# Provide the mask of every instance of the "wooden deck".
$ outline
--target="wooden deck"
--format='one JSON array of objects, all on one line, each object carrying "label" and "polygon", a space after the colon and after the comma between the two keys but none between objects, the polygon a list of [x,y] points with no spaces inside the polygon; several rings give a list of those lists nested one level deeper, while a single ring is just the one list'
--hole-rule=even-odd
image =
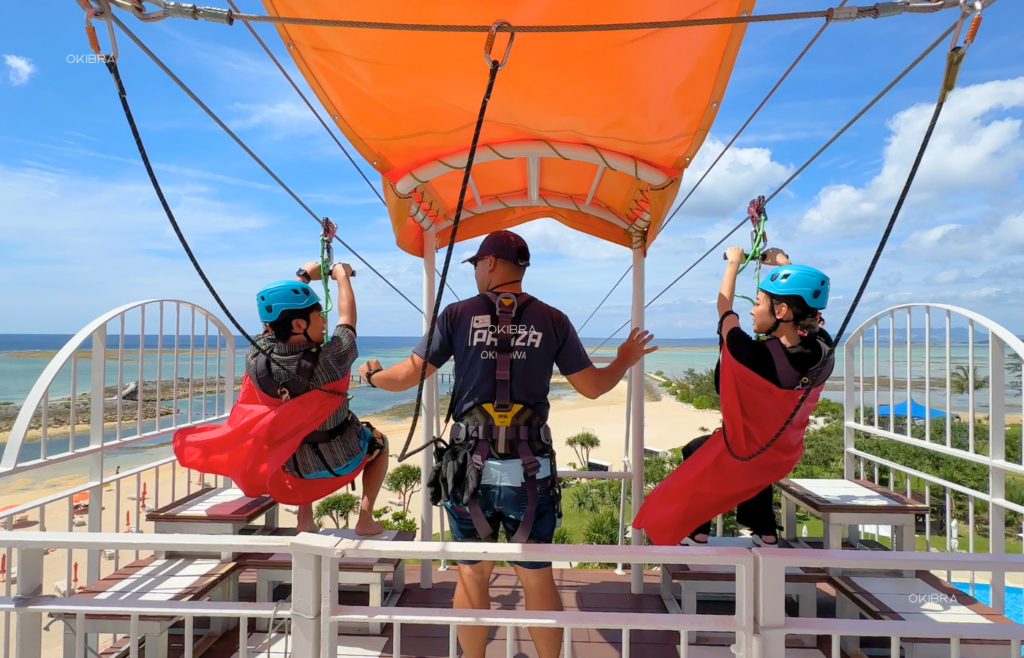
[{"label": "wooden deck", "polygon": [[[629,574],[620,576],[609,570],[585,570],[555,569],[555,577],[565,609],[595,612],[637,612],[653,614],[667,614],[659,594],[657,572],[646,572],[644,594],[636,596],[630,594]],[[427,590],[420,589],[418,567],[412,565],[408,570],[408,585],[399,602],[399,607],[423,607],[450,608],[455,588],[456,569],[434,573],[434,588]],[[448,626],[402,625],[402,658],[442,658],[448,655]],[[588,658],[616,658],[621,655],[621,632],[616,630],[574,629],[572,635],[576,656]],[[678,658],[679,633],[666,631],[633,631],[630,640],[631,654],[647,658]],[[495,569],[491,584],[492,608],[508,610],[525,608],[524,594],[511,567]],[[387,625],[382,636],[358,636],[354,643],[367,646],[338,656],[379,656],[383,658],[399,658],[392,655],[391,625]],[[238,632],[230,631],[202,654],[203,658],[233,658],[238,652]],[[486,657],[503,658],[506,654],[506,628],[492,628]],[[516,658],[535,658],[537,654],[527,630],[516,630]],[[818,591],[819,616],[834,616],[834,590],[822,583]],[[699,614],[732,614],[732,603],[700,601],[698,608]],[[255,577],[243,572],[238,590],[243,601],[255,600]],[[168,658],[180,658],[183,654],[181,634],[171,636]],[[366,605],[368,593],[342,593],[342,603]],[[283,584],[274,593],[275,598],[288,597],[290,585]],[[787,600],[787,612],[796,615],[796,603]],[[250,644],[250,655],[267,655],[265,644],[260,654],[253,650],[256,645]],[[817,647],[829,656],[829,648],[827,644]],[[726,658],[733,655],[723,645]],[[109,656],[120,655],[115,652],[104,652]],[[280,655],[272,649],[271,657]]]}]

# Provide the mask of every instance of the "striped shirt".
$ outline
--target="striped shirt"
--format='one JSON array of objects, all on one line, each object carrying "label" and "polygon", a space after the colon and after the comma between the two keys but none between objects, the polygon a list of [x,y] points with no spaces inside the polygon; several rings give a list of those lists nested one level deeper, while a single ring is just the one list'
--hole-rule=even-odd
[{"label": "striped shirt", "polygon": [[[355,331],[350,325],[337,325],[332,338],[321,350],[320,357],[311,380],[314,385],[323,386],[350,376],[350,370],[358,355]],[[257,345],[266,352],[271,352],[274,357],[270,367],[274,379],[279,382],[286,381],[294,371],[303,352],[314,346],[308,342],[280,344],[272,333],[266,333],[256,338]],[[318,429],[325,431],[336,428],[346,421],[350,413],[347,396],[337,396],[341,402],[339,406]],[[246,358],[246,371],[254,385],[258,380],[256,370],[256,361],[260,353],[255,346],[250,346]]]}]

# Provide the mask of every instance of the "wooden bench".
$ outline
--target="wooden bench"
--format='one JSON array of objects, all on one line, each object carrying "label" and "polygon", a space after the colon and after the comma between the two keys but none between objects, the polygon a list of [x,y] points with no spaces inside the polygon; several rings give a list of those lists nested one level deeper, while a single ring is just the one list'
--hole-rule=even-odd
[{"label": "wooden bench", "polygon": [[[356,589],[360,591],[366,586],[369,591],[368,605],[372,607],[396,606],[405,586],[405,560],[393,558],[344,558],[333,562],[337,563],[339,587],[343,589]],[[240,554],[238,561],[239,567],[256,570],[256,602],[271,602],[274,587],[283,582],[289,582],[292,565],[292,556],[286,553],[264,554]],[[411,531],[396,531],[390,530],[373,537],[361,538],[382,541],[414,541],[415,533]],[[360,539],[352,529],[322,529],[318,534],[347,539]],[[380,634],[382,624],[372,623],[361,629],[371,634]],[[274,530],[274,535],[292,535],[296,533],[293,527]],[[267,630],[266,620],[257,620],[257,630]]]},{"label": "wooden bench", "polygon": [[915,535],[915,517],[928,513],[928,506],[897,492],[886,489],[867,480],[817,479],[787,479],[778,482],[783,505],[783,537],[789,540],[796,540],[796,509],[798,505],[823,520],[824,528],[824,545],[826,549],[834,548],[839,549],[842,545],[842,527],[847,525],[849,542],[856,547],[860,541],[859,525],[886,525],[894,527],[894,550],[916,550]]},{"label": "wooden bench", "polygon": [[[110,603],[121,602],[128,604],[134,601],[194,601],[205,598],[217,601],[237,600],[238,566],[234,563],[211,559],[193,558],[160,559],[147,558],[133,562],[90,586],[72,594],[72,598],[86,598],[100,600]],[[165,658],[167,654],[167,632],[179,618],[167,615],[141,615],[138,620],[138,634],[144,638],[146,658]],[[130,632],[131,621],[129,614],[85,614],[84,629],[74,628],[76,621],[74,616],[65,617],[65,621],[75,632],[125,634]],[[211,619],[211,640],[237,623],[229,619]],[[75,635],[65,626],[64,639],[64,657],[75,656]]]},{"label": "wooden bench", "polygon": [[[697,598],[735,598],[735,567],[724,565],[696,565],[674,564],[662,565],[660,576],[660,594],[669,614],[697,614]],[[791,567],[786,569],[786,594],[795,598],[798,605],[798,617],[817,617],[817,585],[828,581],[829,574],[824,569]],[[753,543],[749,537],[710,537],[708,545],[753,548]],[[696,642],[698,635],[690,631],[689,642]],[[780,539],[780,547],[790,546],[785,540]],[[679,598],[675,593],[675,584],[679,584]]]},{"label": "wooden bench", "polygon": [[[267,496],[253,498],[245,496],[239,488],[204,488],[147,514],[147,520],[154,523],[156,534],[242,534],[261,515],[264,519],[263,526],[255,528],[255,532],[268,533],[276,529],[278,524],[278,503]],[[158,553],[158,557],[168,557],[178,555],[193,557],[214,557],[206,554],[192,553],[170,553],[164,556]],[[221,559],[229,560],[234,557],[230,554],[220,554]]]},{"label": "wooden bench", "polygon": [[[914,577],[840,576],[829,579],[836,592],[836,617],[851,619],[864,618],[876,620],[933,621],[948,623],[1016,623],[927,571],[916,571]],[[949,641],[945,639],[902,637],[901,644],[906,658],[947,658],[950,654]],[[1009,655],[1009,640],[961,639],[961,651],[972,658],[1003,657]],[[852,654],[860,650],[858,637],[843,637],[843,649]]]}]

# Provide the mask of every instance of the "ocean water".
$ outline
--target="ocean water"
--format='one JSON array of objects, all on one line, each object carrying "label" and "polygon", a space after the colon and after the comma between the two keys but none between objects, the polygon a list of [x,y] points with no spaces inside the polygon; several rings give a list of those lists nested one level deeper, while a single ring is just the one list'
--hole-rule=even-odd
[{"label": "ocean water", "polygon": [[[51,360],[48,356],[25,357],[26,352],[50,353],[61,349],[72,336],[68,335],[22,335],[0,334],[0,402],[22,402]],[[159,372],[166,383],[172,381],[176,365],[179,377],[187,377],[189,372],[200,379],[204,371],[212,378],[218,372],[217,347],[213,336],[206,346],[211,352],[204,351],[204,336],[196,336],[193,357],[189,358],[190,339],[186,335],[179,339],[177,360],[174,353],[173,336],[164,336],[162,358],[158,364],[156,353],[158,337],[154,335],[145,337],[142,363],[143,379],[154,380]],[[713,339],[659,340],[663,349],[647,357],[645,369],[651,371],[661,370],[672,376],[681,376],[689,367],[701,370],[714,367],[717,357],[717,341]],[[358,340],[359,356],[357,363],[376,358],[385,366],[390,366],[406,358],[418,341],[418,337],[386,337],[360,336]],[[352,408],[358,414],[375,413],[397,405],[414,401],[415,390],[397,393],[364,387],[353,390]],[[120,380],[126,383],[139,379],[138,335],[125,337],[126,362]],[[65,364],[50,389],[50,399],[70,396],[72,387],[71,364]],[[89,391],[91,373],[91,361],[88,355],[80,353],[76,376],[76,393]],[[237,336],[234,361],[236,377],[244,371],[245,340]],[[108,386],[118,383],[117,362],[108,358],[105,379]],[[598,356],[614,356],[618,343],[614,342],[596,352]],[[107,349],[118,350],[118,336],[108,336]],[[584,339],[585,344],[598,345],[602,339]],[[450,363],[440,370],[444,373],[451,373]],[[442,386],[442,393],[451,385],[447,383]],[[223,358],[227,358],[225,350],[218,352]]]}]

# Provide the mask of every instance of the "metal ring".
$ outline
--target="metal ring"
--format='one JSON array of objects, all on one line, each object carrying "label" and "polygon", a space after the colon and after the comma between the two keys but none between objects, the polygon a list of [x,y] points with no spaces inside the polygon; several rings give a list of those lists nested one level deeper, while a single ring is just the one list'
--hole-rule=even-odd
[{"label": "metal ring", "polygon": [[977,13],[981,14],[984,6],[982,0],[959,0],[959,4],[963,12],[967,14]]},{"label": "metal ring", "polygon": [[503,26],[508,26],[510,36],[503,58],[498,66],[499,71],[503,69],[507,63],[514,39],[515,33],[510,23],[505,20],[498,20],[493,24],[488,32],[483,52],[484,60],[488,67],[493,66],[493,61],[491,55],[498,30]]}]

